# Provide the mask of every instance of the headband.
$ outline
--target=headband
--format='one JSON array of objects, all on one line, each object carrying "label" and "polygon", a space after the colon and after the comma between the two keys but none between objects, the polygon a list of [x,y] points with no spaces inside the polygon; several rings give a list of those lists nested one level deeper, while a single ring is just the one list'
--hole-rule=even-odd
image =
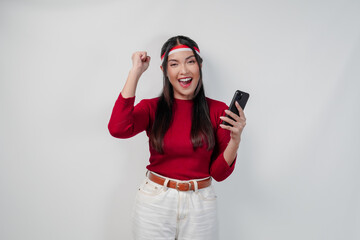
[{"label": "headband", "polygon": [[[169,51],[168,56],[174,53],[182,51],[191,51],[192,53],[192,49],[186,45],[178,45],[174,47]],[[200,50],[196,47],[192,47],[194,48],[196,53],[200,56]],[[161,56],[161,60],[163,61],[164,57],[166,52]]]}]

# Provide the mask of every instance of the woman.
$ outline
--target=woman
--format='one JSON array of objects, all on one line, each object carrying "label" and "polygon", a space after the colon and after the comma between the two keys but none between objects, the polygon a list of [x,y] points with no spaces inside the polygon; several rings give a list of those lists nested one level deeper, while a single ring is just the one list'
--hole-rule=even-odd
[{"label": "woman", "polygon": [[[236,104],[240,116],[228,111],[227,105],[222,102],[205,97],[202,75],[202,60],[198,45],[188,37],[182,36],[177,36],[169,39],[163,46],[161,52],[162,65],[160,67],[163,72],[163,90],[160,97],[142,100],[134,107],[136,86],[141,75],[148,67],[151,59],[146,52],[135,52],[132,56],[133,67],[130,71],[126,82],[115,104],[108,127],[112,136],[119,138],[129,138],[145,130],[149,139],[150,163],[147,167],[147,176],[137,193],[133,217],[133,230],[135,239],[207,239],[217,239],[217,217],[216,196],[210,181],[213,177],[217,182],[226,179],[233,171],[240,141],[241,134],[246,122],[243,111],[240,106]],[[221,125],[222,120],[228,122],[233,126]],[[224,116],[225,113],[231,116],[234,120]]]}]

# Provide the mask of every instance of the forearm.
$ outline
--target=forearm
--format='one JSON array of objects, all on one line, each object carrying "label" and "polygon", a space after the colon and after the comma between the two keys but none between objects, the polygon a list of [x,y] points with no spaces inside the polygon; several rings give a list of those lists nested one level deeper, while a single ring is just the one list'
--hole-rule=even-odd
[{"label": "forearm", "polygon": [[141,75],[142,74],[132,69],[129,72],[127,80],[121,92],[122,96],[125,98],[127,98],[134,97],[136,92],[137,84],[140,78]]},{"label": "forearm", "polygon": [[210,169],[210,175],[217,181],[222,181],[226,179],[233,171],[234,170],[237,153],[237,151],[239,144],[236,144],[234,141],[230,140],[227,145],[219,149],[217,149],[218,155],[217,156],[212,162]]},{"label": "forearm", "polygon": [[232,163],[233,163],[236,157],[238,148],[239,148],[240,141],[237,143],[231,139],[228,144],[223,154],[224,154],[224,158],[226,162],[227,162],[230,167]]}]

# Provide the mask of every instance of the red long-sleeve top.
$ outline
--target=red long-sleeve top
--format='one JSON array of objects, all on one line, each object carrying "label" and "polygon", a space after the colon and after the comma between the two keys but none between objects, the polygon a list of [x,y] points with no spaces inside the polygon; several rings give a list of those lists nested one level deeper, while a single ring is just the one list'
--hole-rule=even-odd
[{"label": "red long-sleeve top", "polygon": [[[226,104],[222,102],[208,98],[206,98],[208,105],[215,138],[215,146],[212,150],[207,150],[207,144],[194,150],[192,145],[190,131],[191,133],[192,111],[193,101],[176,99],[173,105],[173,121],[164,137],[163,154],[158,152],[149,145],[150,154],[149,165],[147,165],[147,169],[167,177],[182,180],[186,180],[204,178],[211,176],[217,181],[221,181],[227,178],[233,172],[236,160],[229,166],[224,158],[223,153],[230,139],[230,131],[223,129],[219,126],[222,120],[218,117],[225,115],[224,110],[229,108]],[[147,135],[150,136],[153,122],[154,122],[157,104],[159,98],[146,99],[142,100],[134,107],[135,97],[125,98],[120,94],[115,103],[108,126],[109,131],[111,135],[117,138],[129,138],[145,130]]]}]

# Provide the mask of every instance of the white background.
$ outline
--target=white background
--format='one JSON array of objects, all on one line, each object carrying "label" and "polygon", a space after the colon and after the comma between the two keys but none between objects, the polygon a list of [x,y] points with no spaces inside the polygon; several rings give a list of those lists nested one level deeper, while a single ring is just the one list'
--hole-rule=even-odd
[{"label": "white background", "polygon": [[146,134],[142,133],[130,139],[121,140],[111,137],[106,127],[115,101],[124,84],[131,65],[131,54],[138,50],[146,50],[152,58],[150,66],[138,85],[136,101],[157,96],[161,92],[160,50],[163,43],[170,37],[181,34],[191,37],[198,43],[204,60],[203,67],[206,96],[229,103],[236,88],[251,94],[246,110],[247,125],[244,131],[235,170],[229,178],[215,186],[218,194],[220,229],[221,239],[268,240],[305,240],[360,239],[360,179],[359,175],[360,165],[360,94],[360,1],[309,0],[193,1],[160,0],[146,1],[88,1],[2,0],[0,4],[0,113],[0,240],[84,239],[89,240],[131,239],[130,216],[137,187],[144,177],[149,155]]}]

